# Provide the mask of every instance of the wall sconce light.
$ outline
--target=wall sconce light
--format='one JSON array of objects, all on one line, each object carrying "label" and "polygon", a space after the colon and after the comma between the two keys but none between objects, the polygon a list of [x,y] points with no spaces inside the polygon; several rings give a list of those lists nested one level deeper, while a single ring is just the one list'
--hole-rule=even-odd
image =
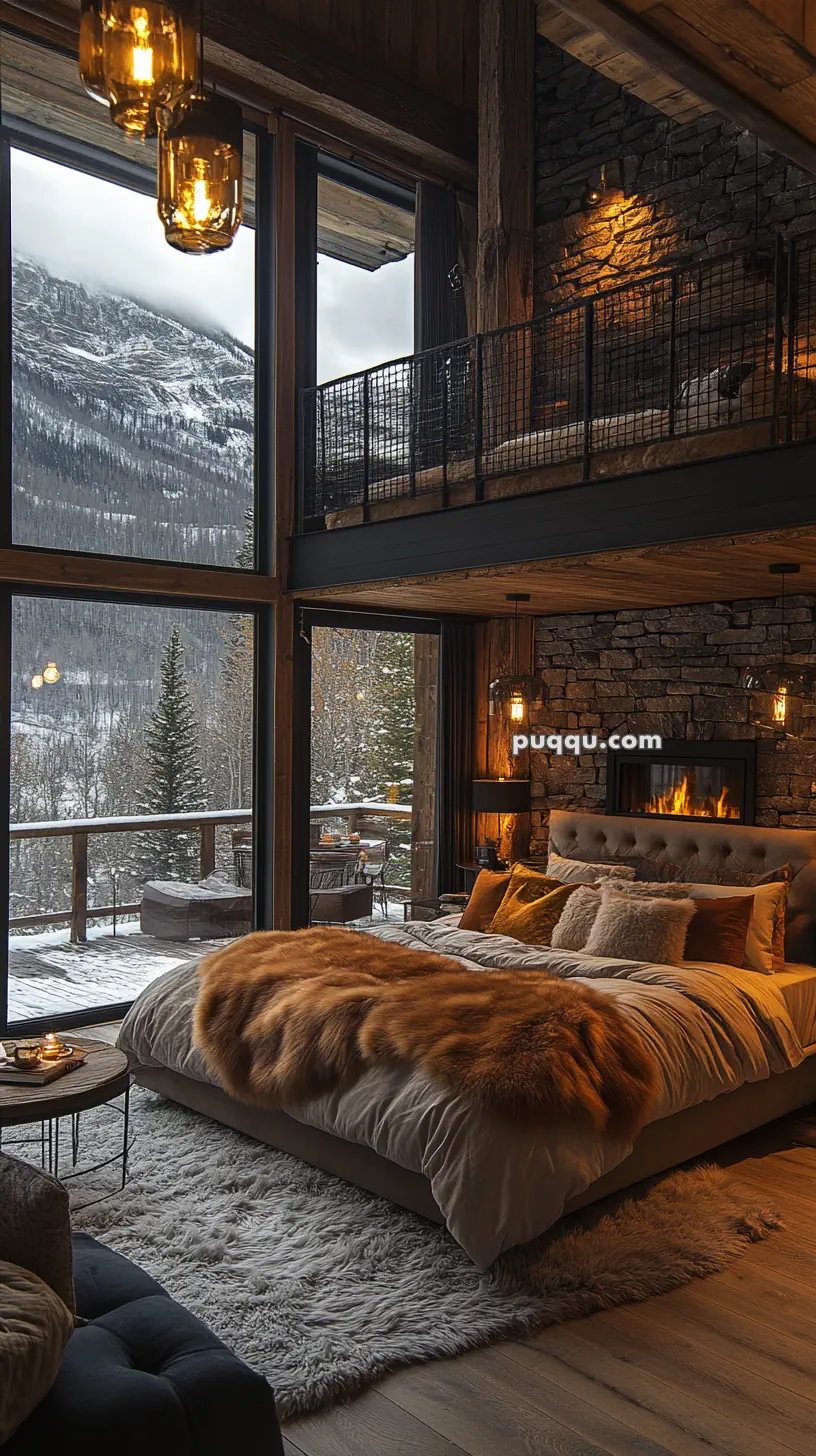
[{"label": "wall sconce light", "polygon": [[584,205],[589,210],[600,206],[609,200],[612,195],[622,193],[623,189],[623,179],[621,161],[615,160],[604,163],[587,178]]}]

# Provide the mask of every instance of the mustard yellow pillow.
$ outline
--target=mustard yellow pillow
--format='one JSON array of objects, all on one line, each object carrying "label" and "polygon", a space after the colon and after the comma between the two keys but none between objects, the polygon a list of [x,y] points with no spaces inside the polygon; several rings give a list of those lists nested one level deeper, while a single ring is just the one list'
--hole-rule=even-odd
[{"label": "mustard yellow pillow", "polygon": [[545,876],[520,865],[513,870],[509,887],[488,929],[488,933],[508,935],[526,944],[546,946],[550,944],[552,933],[570,896],[581,887],[577,884],[555,885]]}]

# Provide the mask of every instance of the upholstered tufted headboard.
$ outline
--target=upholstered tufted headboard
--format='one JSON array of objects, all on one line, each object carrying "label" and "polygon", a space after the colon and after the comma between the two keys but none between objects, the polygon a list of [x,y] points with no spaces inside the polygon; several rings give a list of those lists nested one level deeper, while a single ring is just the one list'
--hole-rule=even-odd
[{"label": "upholstered tufted headboard", "polygon": [[605,815],[576,811],[552,810],[549,823],[550,849],[561,856],[589,861],[616,861],[648,866],[658,879],[664,866],[678,866],[682,880],[696,882],[701,868],[718,871],[722,883],[728,883],[729,870],[758,875],[790,863],[794,872],[789,901],[786,941],[787,961],[816,964],[816,831],[766,828],[739,825]]}]

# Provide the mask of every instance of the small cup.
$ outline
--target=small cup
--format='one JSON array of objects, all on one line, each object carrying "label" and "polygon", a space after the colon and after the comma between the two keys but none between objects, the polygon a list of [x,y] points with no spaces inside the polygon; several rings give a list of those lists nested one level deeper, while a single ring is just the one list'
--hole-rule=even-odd
[{"label": "small cup", "polygon": [[15,1065],[22,1069],[29,1069],[37,1067],[40,1062],[40,1052],[39,1047],[29,1044],[21,1044],[14,1048],[13,1058]]}]

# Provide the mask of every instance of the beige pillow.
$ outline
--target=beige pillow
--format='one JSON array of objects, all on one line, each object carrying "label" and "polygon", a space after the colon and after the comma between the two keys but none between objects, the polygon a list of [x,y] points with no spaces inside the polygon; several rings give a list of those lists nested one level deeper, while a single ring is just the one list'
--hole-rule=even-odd
[{"label": "beige pillow", "polygon": [[783,969],[785,923],[789,886],[785,881],[750,887],[706,884],[690,884],[686,888],[692,899],[741,897],[752,895],[754,899],[753,913],[749,922],[745,954],[745,966],[767,976]]},{"label": "beige pillow", "polygon": [[36,1274],[50,1286],[70,1310],[75,1314],[69,1198],[67,1188],[54,1178],[33,1165],[15,1157],[0,1153],[0,1259],[22,1267]]},{"label": "beige pillow", "polygon": [[626,865],[586,862],[562,857],[551,853],[547,863],[547,875],[564,883],[592,883],[600,879],[634,880],[636,868]]},{"label": "beige pillow", "polygon": [[578,951],[584,950],[602,902],[599,885],[580,884],[568,901],[552,933],[551,948]]},{"label": "beige pillow", "polygon": [[0,1436],[0,1448],[46,1395],[56,1377],[64,1351],[74,1327],[73,1316],[57,1295],[36,1275],[13,1264],[0,1262]]},{"label": "beige pillow", "polygon": [[678,899],[635,897],[617,893],[613,886],[603,887],[600,907],[585,948],[586,954],[664,965],[682,965],[687,934],[695,909],[692,898]]}]

